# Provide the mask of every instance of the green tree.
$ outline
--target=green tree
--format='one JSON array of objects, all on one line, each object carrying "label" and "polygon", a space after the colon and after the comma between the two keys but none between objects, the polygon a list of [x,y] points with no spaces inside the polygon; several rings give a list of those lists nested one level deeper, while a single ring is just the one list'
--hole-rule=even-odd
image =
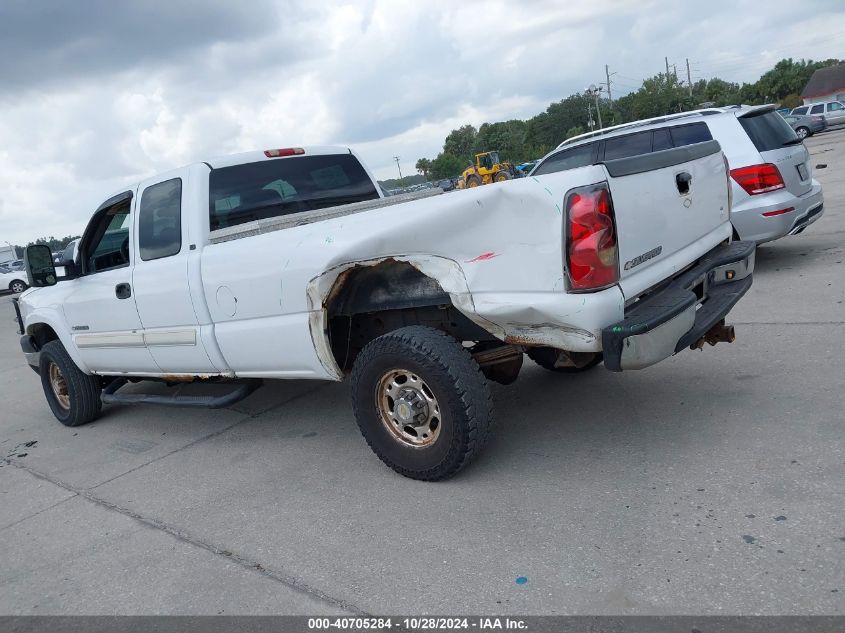
[{"label": "green tree", "polygon": [[501,160],[511,161],[517,163],[527,160],[525,149],[526,122],[521,120],[510,120],[506,122],[484,123],[478,130],[473,154],[488,151],[498,151]]},{"label": "green tree", "polygon": [[812,75],[818,69],[840,63],[836,58],[817,62],[802,59],[798,61],[788,58],[780,61],[769,71],[763,74],[757,82],[757,92],[765,101],[777,101],[791,93],[800,94]]},{"label": "green tree", "polygon": [[438,179],[451,178],[460,175],[467,165],[467,161],[456,156],[442,152],[431,162],[431,178]]},{"label": "green tree", "polygon": [[467,161],[472,159],[474,149],[476,145],[477,129],[471,125],[465,125],[455,130],[452,130],[446,138],[443,147],[443,154],[451,155]]},{"label": "green tree", "polygon": [[[34,241],[29,242],[26,246],[39,245],[46,245],[50,248],[52,252],[57,252],[65,249],[70,242],[81,237],[72,235],[70,236],[66,236],[62,238],[57,238],[53,236],[47,237],[42,237],[38,238]],[[15,247],[20,253],[23,249],[23,247],[17,246]]]},{"label": "green tree", "polygon": [[580,126],[574,126],[568,130],[565,137],[566,139],[574,137],[585,133],[585,129]]},{"label": "green tree", "polygon": [[586,126],[588,115],[588,105],[590,100],[585,95],[572,95],[549,106],[545,111],[528,120],[526,128],[525,144],[530,147],[550,149],[557,146],[566,136],[567,131],[580,125]]},{"label": "green tree", "polygon": [[420,158],[415,165],[416,170],[427,180],[429,179],[429,174],[431,170],[431,160],[424,158]]}]

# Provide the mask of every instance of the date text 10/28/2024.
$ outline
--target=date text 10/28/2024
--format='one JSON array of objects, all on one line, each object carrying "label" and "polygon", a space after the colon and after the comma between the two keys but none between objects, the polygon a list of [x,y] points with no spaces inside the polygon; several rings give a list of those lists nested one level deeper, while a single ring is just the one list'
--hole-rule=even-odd
[{"label": "date text 10/28/2024", "polygon": [[423,630],[427,631],[450,630],[523,630],[527,628],[525,621],[517,618],[507,618],[480,616],[475,618],[463,617],[404,617],[400,618],[384,617],[351,617],[329,618],[308,618],[308,630],[395,630],[407,630],[412,631]]}]

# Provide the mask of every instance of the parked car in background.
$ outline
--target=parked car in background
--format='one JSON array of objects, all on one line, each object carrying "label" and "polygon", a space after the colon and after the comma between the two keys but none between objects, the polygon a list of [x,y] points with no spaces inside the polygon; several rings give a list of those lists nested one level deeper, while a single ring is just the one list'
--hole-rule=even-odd
[{"label": "parked car in background", "polygon": [[793,108],[790,115],[823,115],[826,119],[828,127],[840,124],[845,124],[845,104],[839,101],[828,101],[818,103],[810,104]]},{"label": "parked car in background", "polygon": [[12,269],[6,266],[0,266],[0,291],[4,291],[8,290],[15,293],[18,293],[22,292],[28,288],[25,272],[12,270]]},{"label": "parked car in background", "polygon": [[816,133],[827,129],[827,123],[825,117],[820,115],[794,115],[790,114],[782,115],[784,119],[795,131],[797,136],[802,140]]},{"label": "parked car in background", "polygon": [[443,190],[445,192],[451,191],[455,189],[455,182],[451,179],[442,179],[436,183],[436,186]]},{"label": "parked car in background", "polygon": [[528,161],[524,163],[517,165],[516,168],[519,171],[524,175],[528,175],[530,172],[536,165],[540,161],[539,160]]},{"label": "parked car in background", "polygon": [[733,106],[704,109],[629,123],[567,139],[541,161],[530,175],[539,175],[699,143],[714,139],[719,142],[730,166],[733,200],[731,216],[736,238],[762,243],[802,232],[823,214],[823,194],[821,185],[813,178],[808,151],[794,131],[772,105],[760,106]]}]

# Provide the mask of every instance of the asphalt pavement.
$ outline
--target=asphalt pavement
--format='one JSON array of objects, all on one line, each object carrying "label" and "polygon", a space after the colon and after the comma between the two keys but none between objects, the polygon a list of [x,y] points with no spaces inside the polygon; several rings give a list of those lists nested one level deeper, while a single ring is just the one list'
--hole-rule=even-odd
[{"label": "asphalt pavement", "polygon": [[9,295],[0,298],[0,512],[0,614],[309,614],[332,613],[672,614],[845,614],[845,256],[845,129],[809,138],[815,175],[825,187],[825,215],[803,233],[759,248],[753,288],[729,316],[737,331],[737,342],[680,354],[645,371],[615,374],[600,368],[579,376],[551,374],[528,361],[517,383],[493,387],[498,426],[480,459],[452,480],[431,484],[404,479],[382,465],[360,436],[351,413],[348,385],[301,381],[273,382],[237,405],[217,412],[146,407],[106,407],[99,421],[76,429],[61,427],[47,408],[38,377],[26,366],[18,344]]}]

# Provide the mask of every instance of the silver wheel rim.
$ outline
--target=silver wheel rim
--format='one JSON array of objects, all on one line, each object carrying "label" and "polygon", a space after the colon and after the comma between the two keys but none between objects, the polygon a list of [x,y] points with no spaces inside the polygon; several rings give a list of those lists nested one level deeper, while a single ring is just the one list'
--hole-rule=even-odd
[{"label": "silver wheel rim", "polygon": [[414,372],[403,369],[393,369],[386,372],[378,382],[375,395],[376,405],[381,421],[393,439],[402,445],[417,448],[423,448],[433,445],[439,436],[442,422],[439,404],[430,387]]},{"label": "silver wheel rim", "polygon": [[66,410],[70,410],[70,399],[66,381],[60,370],[56,364],[51,362],[48,369],[48,373],[51,387],[54,396],[57,402],[62,409]]},{"label": "silver wheel rim", "polygon": [[19,282],[13,282],[12,287],[13,288],[11,288],[14,293],[18,293],[23,292],[24,288],[23,284]]},{"label": "silver wheel rim", "polygon": [[807,137],[807,131],[802,128],[798,130],[798,137],[801,139],[803,139]]}]

